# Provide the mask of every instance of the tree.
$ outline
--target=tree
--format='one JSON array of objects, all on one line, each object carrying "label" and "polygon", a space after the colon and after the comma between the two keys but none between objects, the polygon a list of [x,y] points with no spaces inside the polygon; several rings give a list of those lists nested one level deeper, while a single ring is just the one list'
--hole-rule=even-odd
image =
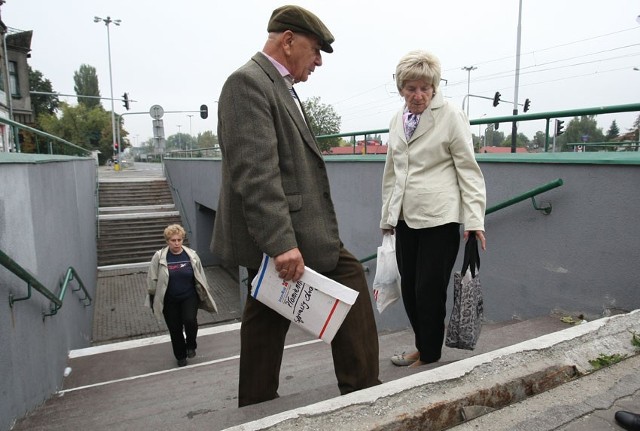
[{"label": "tree", "polygon": [[[320,97],[315,96],[301,103],[309,118],[309,127],[315,136],[322,135],[336,134],[340,133],[341,119],[332,106],[321,103]],[[329,139],[323,139],[318,141],[319,148],[321,152],[328,151],[333,147],[339,146],[341,138],[331,138]]]},{"label": "tree", "polygon": [[[527,136],[522,133],[518,133],[516,137],[516,147],[522,147],[527,148],[529,145],[530,140]],[[503,141],[500,146],[505,147],[511,147],[512,143],[512,136],[510,133]]]},{"label": "tree", "polygon": [[541,149],[544,150],[546,143],[546,133],[542,131],[537,131],[533,139],[530,144],[532,150],[539,150]]},{"label": "tree", "polygon": [[[78,103],[83,104],[89,108],[93,108],[100,105],[100,94],[97,74],[96,70],[93,66],[82,64],[79,70],[74,73],[74,90],[78,96]],[[95,96],[93,97],[81,97],[79,96]]]},{"label": "tree", "polygon": [[[112,129],[110,112],[105,111],[102,107],[90,108],[83,104],[73,106],[61,101],[60,106],[61,115],[59,117],[54,114],[42,114],[40,120],[43,131],[63,139],[88,150],[100,150],[99,161],[102,164],[113,155]],[[121,136],[127,136],[127,131],[121,130]]]},{"label": "tree", "polygon": [[197,142],[195,138],[191,135],[179,132],[166,138],[166,151],[186,150],[193,149],[197,149]]},{"label": "tree", "polygon": [[489,124],[486,129],[485,134],[485,146],[500,146],[504,139],[504,133],[499,131],[495,130],[495,126],[493,124]]},{"label": "tree", "polygon": [[197,137],[197,148],[213,148],[218,146],[218,139],[216,135],[211,131],[209,130],[202,133],[199,133]]},{"label": "tree", "polygon": [[583,142],[604,142],[604,136],[601,129],[597,127],[597,122],[594,115],[587,115],[589,116],[574,117],[568,124],[564,133],[556,138],[556,148],[559,148],[559,151],[574,151],[574,145],[566,145],[569,144],[579,144]]},{"label": "tree", "polygon": [[609,142],[613,140],[619,136],[620,131],[615,120],[614,119],[607,133],[605,138],[605,142]]},{"label": "tree", "polygon": [[[33,112],[34,124],[36,128],[40,129],[40,126],[38,118],[41,114],[46,114],[53,115],[59,107],[59,98],[55,95],[43,95],[33,94],[31,96],[31,100]],[[44,78],[43,74],[39,71],[33,70],[29,65],[28,69],[29,77],[29,87],[30,91],[34,91],[48,93],[54,93],[53,88],[50,80]]]},{"label": "tree", "polygon": [[640,141],[640,113],[632,125],[633,127],[628,131],[631,132],[631,131],[635,132],[635,139],[636,141]]}]

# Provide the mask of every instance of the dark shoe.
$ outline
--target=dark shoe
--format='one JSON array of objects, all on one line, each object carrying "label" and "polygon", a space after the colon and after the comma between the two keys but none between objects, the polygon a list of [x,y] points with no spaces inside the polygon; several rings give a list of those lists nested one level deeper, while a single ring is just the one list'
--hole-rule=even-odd
[{"label": "dark shoe", "polygon": [[186,358],[184,359],[180,359],[177,361],[178,367],[183,367],[187,365],[187,361]]},{"label": "dark shoe", "polygon": [[188,349],[186,350],[187,358],[194,358],[196,355],[196,350],[194,349]]},{"label": "dark shoe", "polygon": [[630,431],[640,431],[640,415],[633,413],[625,411],[617,411],[615,414],[615,419],[625,430]]}]

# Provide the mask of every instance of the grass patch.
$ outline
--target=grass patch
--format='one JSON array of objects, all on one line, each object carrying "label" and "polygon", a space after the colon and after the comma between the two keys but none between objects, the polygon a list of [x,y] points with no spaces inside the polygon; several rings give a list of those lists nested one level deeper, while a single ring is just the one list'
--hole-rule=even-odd
[{"label": "grass patch", "polygon": [[597,359],[587,361],[594,367],[594,371],[614,364],[619,362],[626,358],[627,355],[616,354],[610,355],[600,354]]},{"label": "grass patch", "polygon": [[640,338],[633,330],[632,332],[632,337],[631,344],[637,349],[635,350],[640,350]]}]

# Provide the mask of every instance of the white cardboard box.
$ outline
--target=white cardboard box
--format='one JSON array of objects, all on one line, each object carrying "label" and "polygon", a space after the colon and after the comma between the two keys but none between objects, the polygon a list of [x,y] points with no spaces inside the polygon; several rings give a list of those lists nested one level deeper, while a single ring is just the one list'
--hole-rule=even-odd
[{"label": "white cardboard box", "polygon": [[358,295],[358,292],[324,276],[307,267],[299,282],[285,281],[279,277],[272,258],[265,255],[258,273],[252,282],[251,295],[308,332],[329,344],[332,340]]}]

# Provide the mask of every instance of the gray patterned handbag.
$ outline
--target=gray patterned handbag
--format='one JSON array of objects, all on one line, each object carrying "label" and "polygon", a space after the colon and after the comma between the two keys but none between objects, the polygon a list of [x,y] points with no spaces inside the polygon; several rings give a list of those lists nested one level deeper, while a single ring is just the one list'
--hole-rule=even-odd
[{"label": "gray patterned handbag", "polygon": [[465,248],[462,270],[454,274],[454,296],[452,313],[448,324],[445,345],[449,347],[470,350],[474,349],[480,335],[483,316],[483,301],[481,285],[478,273],[480,265],[477,240],[474,232],[470,232]]}]

